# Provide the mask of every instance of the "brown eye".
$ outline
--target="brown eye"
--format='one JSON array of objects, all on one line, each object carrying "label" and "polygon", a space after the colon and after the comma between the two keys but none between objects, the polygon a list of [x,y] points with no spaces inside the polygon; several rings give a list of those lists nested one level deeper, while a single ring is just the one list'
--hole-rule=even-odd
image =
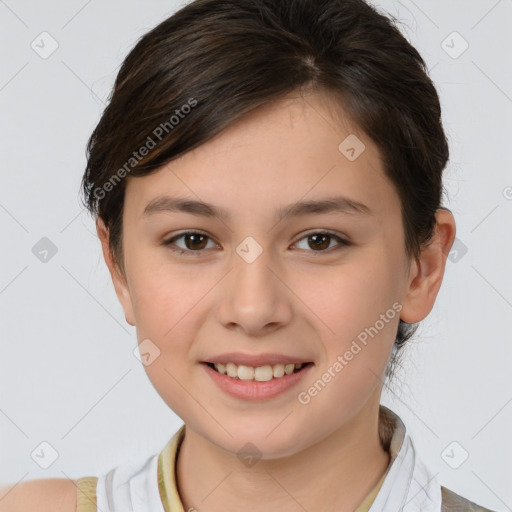
[{"label": "brown eye", "polygon": [[207,237],[201,234],[195,233],[191,233],[193,234],[188,234],[184,235],[185,245],[188,249],[194,250],[198,250],[203,249],[206,245],[205,241],[207,240]]},{"label": "brown eye", "polygon": [[347,246],[351,244],[349,242],[334,234],[327,232],[313,232],[315,233],[310,233],[297,242],[299,243],[303,240],[307,240],[307,247],[299,247],[299,248],[307,250],[310,252],[331,252],[327,250],[331,247],[331,242],[336,241],[338,242],[337,246]]},{"label": "brown eye", "polygon": [[[208,236],[202,233],[190,231],[188,232],[184,232],[162,243],[168,248],[181,254],[185,253],[193,255],[199,255],[206,247],[209,240],[212,240]],[[183,238],[184,247],[177,245],[175,242]]]},{"label": "brown eye", "polygon": [[322,234],[309,235],[308,240],[312,240],[312,244],[310,244],[310,247],[315,249],[326,249],[328,248],[330,244],[331,237],[330,235]]}]

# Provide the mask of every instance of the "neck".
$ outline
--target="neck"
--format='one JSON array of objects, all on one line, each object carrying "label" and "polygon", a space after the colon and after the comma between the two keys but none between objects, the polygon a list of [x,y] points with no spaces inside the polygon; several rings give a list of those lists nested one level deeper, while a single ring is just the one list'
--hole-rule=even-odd
[{"label": "neck", "polygon": [[249,509],[261,512],[279,508],[281,512],[295,512],[299,509],[345,512],[353,512],[379,481],[388,468],[390,456],[387,450],[390,435],[389,424],[381,424],[379,437],[379,402],[367,404],[349,423],[344,425],[325,438],[306,449],[284,458],[267,460],[261,459],[252,467],[243,469],[237,455],[225,451],[187,427],[186,434],[179,451],[176,466],[176,476],[179,492],[185,511],[192,509],[214,512]]}]

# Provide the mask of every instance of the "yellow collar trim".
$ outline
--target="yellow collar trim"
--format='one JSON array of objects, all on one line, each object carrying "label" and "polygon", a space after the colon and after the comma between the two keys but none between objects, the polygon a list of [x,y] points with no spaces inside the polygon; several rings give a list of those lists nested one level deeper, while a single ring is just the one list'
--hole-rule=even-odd
[{"label": "yellow collar trim", "polygon": [[177,454],[184,437],[186,425],[182,425],[169,441],[159,456],[158,465],[158,480],[160,495],[165,512],[185,512],[177,490],[176,466]]}]

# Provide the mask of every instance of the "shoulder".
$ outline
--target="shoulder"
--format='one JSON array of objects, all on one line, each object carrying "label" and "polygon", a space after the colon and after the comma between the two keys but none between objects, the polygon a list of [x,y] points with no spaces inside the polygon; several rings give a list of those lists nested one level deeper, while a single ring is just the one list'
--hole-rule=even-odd
[{"label": "shoulder", "polygon": [[459,495],[443,486],[441,486],[442,500],[442,512],[496,512],[481,506]]},{"label": "shoulder", "polygon": [[0,512],[25,512],[31,510],[36,510],[39,512],[76,512],[77,506],[77,488],[76,481],[63,478],[49,478],[47,479],[38,479],[0,487]]}]

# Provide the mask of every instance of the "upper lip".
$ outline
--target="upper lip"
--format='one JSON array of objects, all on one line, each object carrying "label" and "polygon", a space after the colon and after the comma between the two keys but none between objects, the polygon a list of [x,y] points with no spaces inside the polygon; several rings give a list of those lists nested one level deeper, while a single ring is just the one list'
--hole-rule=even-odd
[{"label": "upper lip", "polygon": [[235,364],[256,367],[267,365],[296,363],[303,364],[311,361],[306,359],[291,355],[271,353],[251,354],[247,354],[236,352],[230,352],[211,357],[202,362],[217,363],[221,363],[225,364],[230,362]]}]

